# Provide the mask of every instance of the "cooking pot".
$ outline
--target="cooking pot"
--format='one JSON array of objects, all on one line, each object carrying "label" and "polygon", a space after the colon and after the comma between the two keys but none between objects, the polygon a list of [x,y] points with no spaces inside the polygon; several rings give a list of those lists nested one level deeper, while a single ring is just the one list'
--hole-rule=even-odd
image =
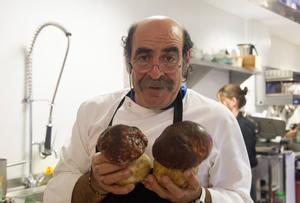
[{"label": "cooking pot", "polygon": [[258,54],[256,48],[253,44],[239,44],[237,45],[240,53],[240,56],[254,55],[254,50],[257,56]]}]

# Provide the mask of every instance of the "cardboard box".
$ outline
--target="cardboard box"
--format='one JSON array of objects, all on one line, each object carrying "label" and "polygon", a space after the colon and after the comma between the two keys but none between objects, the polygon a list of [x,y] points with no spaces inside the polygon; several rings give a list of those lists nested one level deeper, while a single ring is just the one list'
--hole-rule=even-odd
[{"label": "cardboard box", "polygon": [[250,70],[254,70],[256,67],[256,61],[257,63],[256,56],[254,55],[245,55],[247,56],[243,56],[243,58],[242,67],[243,67]]}]

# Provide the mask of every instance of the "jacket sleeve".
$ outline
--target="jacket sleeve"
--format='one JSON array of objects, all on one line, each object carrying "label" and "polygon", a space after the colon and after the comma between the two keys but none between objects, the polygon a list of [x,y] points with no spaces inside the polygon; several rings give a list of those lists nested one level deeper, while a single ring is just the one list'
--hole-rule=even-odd
[{"label": "jacket sleeve", "polygon": [[251,170],[247,153],[246,149],[240,129],[236,120],[234,117],[230,118],[225,121],[227,122],[222,122],[222,124],[216,125],[217,130],[215,131],[216,133],[214,144],[217,145],[212,152],[211,166],[209,170],[209,176],[208,182],[209,190],[211,194],[212,198],[212,202],[235,203],[253,203],[250,196],[251,178]]},{"label": "jacket sleeve", "polygon": [[88,153],[87,131],[85,123],[85,117],[84,112],[82,104],[78,111],[77,116],[75,123],[73,127],[71,141],[67,146],[62,148],[61,152],[60,159],[56,167],[54,172],[54,176],[49,182],[44,193],[43,203],[70,203],[71,201],[72,191],[75,184],[79,178],[81,176],[89,170],[91,164],[89,152]]}]

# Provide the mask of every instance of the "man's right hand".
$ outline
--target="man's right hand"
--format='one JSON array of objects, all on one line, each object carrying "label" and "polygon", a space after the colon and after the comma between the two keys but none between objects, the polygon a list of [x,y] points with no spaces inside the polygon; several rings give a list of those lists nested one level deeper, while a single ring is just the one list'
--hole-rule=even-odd
[{"label": "man's right hand", "polygon": [[103,154],[99,153],[97,153],[93,155],[92,160],[92,184],[97,191],[101,194],[106,193],[111,193],[119,195],[124,194],[126,194],[130,192],[134,189],[135,185],[134,184],[130,184],[123,186],[117,185],[116,183],[131,176],[131,173],[127,166],[119,166],[112,164],[105,158]]}]

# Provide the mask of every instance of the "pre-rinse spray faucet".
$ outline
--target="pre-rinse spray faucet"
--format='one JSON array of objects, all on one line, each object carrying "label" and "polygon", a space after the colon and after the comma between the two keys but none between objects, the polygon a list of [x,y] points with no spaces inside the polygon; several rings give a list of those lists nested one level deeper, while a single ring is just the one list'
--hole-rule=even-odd
[{"label": "pre-rinse spray faucet", "polygon": [[[53,26],[57,28],[63,32],[67,38],[67,46],[63,62],[61,68],[60,72],[50,104],[50,108],[48,122],[46,130],[45,142],[39,144],[39,151],[41,158],[45,158],[50,155],[51,155],[53,150],[51,145],[52,129],[52,114],[55,100],[58,88],[62,75],[65,65],[69,50],[70,40],[71,33],[67,31],[64,27],[56,23],[49,22],[42,25],[38,28],[34,34],[34,36],[26,54],[26,96],[25,101],[28,105],[29,109],[29,145],[30,143],[29,150],[29,175],[28,180],[32,179],[32,161],[33,157],[32,152],[32,146],[36,144],[36,142],[33,142],[33,113],[32,109],[34,100],[32,97],[32,55],[34,46],[38,36],[43,29],[48,26]],[[29,188],[31,185],[29,182]],[[28,181],[31,182],[33,181]]]}]

